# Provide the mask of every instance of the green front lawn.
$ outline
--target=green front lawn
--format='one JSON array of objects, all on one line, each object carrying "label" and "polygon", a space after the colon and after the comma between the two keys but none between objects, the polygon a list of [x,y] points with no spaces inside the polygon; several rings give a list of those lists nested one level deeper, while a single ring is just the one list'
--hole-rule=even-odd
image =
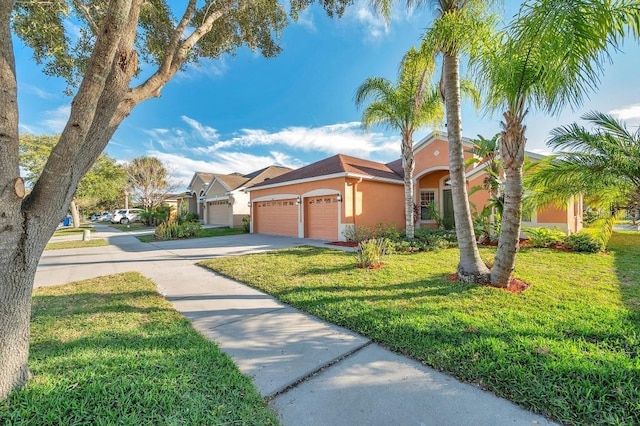
[{"label": "green front lawn", "polygon": [[33,376],[25,388],[11,394],[8,399],[0,403],[0,424],[61,425],[216,425],[246,424],[275,425],[277,421],[251,383],[250,379],[239,372],[230,358],[192,328],[189,322],[155,291],[155,284],[136,273],[128,273],[89,280],[67,285],[34,290],[31,335],[30,369]]},{"label": "green front lawn", "polygon": [[104,239],[96,238],[85,241],[79,240],[67,241],[51,242],[46,245],[45,250],[51,250],[66,249],[79,248],[96,247],[107,246],[110,244]]},{"label": "green front lawn", "polygon": [[125,225],[121,224],[113,224],[109,222],[107,222],[108,226],[123,231],[135,231],[148,230],[152,230],[155,228],[154,227],[146,225],[141,222],[132,222],[128,224]]},{"label": "green front lawn", "polygon": [[76,234],[81,234],[86,230],[91,230],[91,232],[96,232],[91,225],[83,225],[77,228],[71,227],[63,227],[58,229],[54,232],[53,236],[64,236]]},{"label": "green front lawn", "polygon": [[[519,253],[515,275],[532,286],[520,295],[492,288],[465,284],[448,280],[458,262],[458,251],[454,249],[390,257],[383,268],[376,270],[356,269],[353,254],[328,249],[304,247],[263,254],[216,259],[204,262],[205,266],[249,284],[307,312],[365,335],[391,348],[459,378],[479,385],[532,410],[569,424],[640,424],[640,233],[615,233],[611,241],[609,254],[581,254],[542,249],[524,249]],[[491,260],[496,250],[486,248],[481,253],[486,260]]]},{"label": "green front lawn", "polygon": [[[193,238],[200,238],[215,237],[233,235],[243,234],[247,232],[242,228],[230,228],[204,228],[197,232],[196,236]],[[140,241],[145,242],[162,241],[155,238],[153,234],[147,235],[141,235],[137,237]]]}]

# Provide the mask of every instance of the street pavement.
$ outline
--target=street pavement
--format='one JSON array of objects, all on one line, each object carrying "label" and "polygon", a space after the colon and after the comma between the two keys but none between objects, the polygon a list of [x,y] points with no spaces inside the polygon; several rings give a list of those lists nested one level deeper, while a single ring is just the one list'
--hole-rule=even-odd
[{"label": "street pavement", "polygon": [[251,234],[142,244],[134,235],[97,224],[91,238],[106,238],[111,245],[103,247],[44,251],[34,282],[36,287],[62,284],[109,274],[138,271],[155,282],[159,292],[203,334],[233,358],[239,369],[252,378],[255,385],[285,426],[356,425],[543,425],[551,422],[473,385],[464,383],[378,345],[363,336],[301,312],[261,292],[196,265],[197,261],[222,256],[234,256],[304,245],[327,246],[324,241]]}]

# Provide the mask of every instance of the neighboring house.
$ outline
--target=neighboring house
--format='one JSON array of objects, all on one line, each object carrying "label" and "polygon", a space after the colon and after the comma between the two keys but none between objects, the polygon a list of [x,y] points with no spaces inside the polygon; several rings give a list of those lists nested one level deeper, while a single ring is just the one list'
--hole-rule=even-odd
[{"label": "neighboring house", "polygon": [[189,211],[198,213],[202,223],[230,227],[239,227],[243,225],[242,219],[250,215],[249,196],[244,190],[253,186],[291,171],[290,167],[271,166],[243,175],[239,173],[225,174],[215,174],[196,172],[188,188],[192,195]]},{"label": "neighboring house", "polygon": [[[282,235],[330,240],[345,240],[344,232],[349,228],[365,226],[372,227],[380,223],[393,223],[397,229],[405,228],[403,172],[400,160],[385,164],[338,154],[264,182],[246,189],[251,198],[251,230],[255,233]],[[449,181],[448,146],[446,134],[431,134],[414,145],[415,169],[414,173],[415,201],[420,207],[419,218],[415,226],[435,226],[435,221],[429,215],[428,204],[433,202],[444,224],[453,224],[453,206]],[[523,221],[523,226],[557,227],[569,232],[575,232],[581,228],[581,200],[571,201],[564,210],[551,206],[540,210],[527,221]],[[487,174],[484,164],[471,166],[466,172],[468,189],[482,185]],[[470,195],[470,202],[479,210],[488,203],[489,195],[485,189]],[[468,140],[464,140],[468,151],[473,144]],[[465,153],[467,159],[473,154]]]}]

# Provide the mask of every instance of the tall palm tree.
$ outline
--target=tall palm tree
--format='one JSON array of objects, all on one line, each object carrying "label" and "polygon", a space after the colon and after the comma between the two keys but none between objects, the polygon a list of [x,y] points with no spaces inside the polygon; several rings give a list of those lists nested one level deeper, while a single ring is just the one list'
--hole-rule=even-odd
[{"label": "tall palm tree", "polygon": [[640,25],[640,2],[636,0],[613,0],[605,2],[598,0],[538,0],[524,3],[517,17],[504,33],[498,46],[486,51],[480,63],[480,79],[487,92],[491,108],[503,110],[501,142],[501,157],[505,174],[504,197],[504,209],[496,258],[491,273],[491,283],[498,286],[507,286],[514,267],[521,225],[523,186],[522,176],[526,138],[525,118],[530,106],[552,114],[567,106],[579,106],[586,92],[595,89],[603,70],[603,62],[609,58],[607,49],[618,49],[628,31],[638,36]]},{"label": "tall palm tree", "polygon": [[535,199],[537,204],[560,203],[572,196],[584,194],[591,204],[610,212],[615,206],[633,204],[640,194],[640,128],[632,133],[622,121],[617,120],[611,116],[600,112],[590,112],[580,117],[594,125],[594,130],[589,130],[575,123],[554,129],[547,144],[558,152],[536,165],[525,178],[525,184],[527,188],[537,189]]},{"label": "tall palm tree", "polygon": [[382,78],[369,78],[358,87],[355,96],[355,102],[357,106],[362,106],[368,98],[373,100],[363,111],[362,124],[367,128],[376,124],[400,131],[402,139],[401,148],[402,165],[404,172],[405,207],[405,224],[407,239],[414,239],[414,199],[413,174],[415,166],[413,152],[413,135],[416,130],[427,125],[434,125],[443,120],[443,114],[442,105],[437,88],[431,84],[431,79],[434,69],[434,63],[431,58],[420,55],[415,48],[411,48],[404,57],[399,68],[398,79],[395,85],[389,80]]},{"label": "tall palm tree", "polygon": [[489,282],[489,270],[480,257],[473,227],[465,176],[465,165],[462,138],[460,80],[460,58],[462,53],[473,57],[480,51],[480,47],[489,42],[493,32],[494,20],[489,11],[492,1],[464,0],[439,0],[435,2],[438,10],[438,17],[425,35],[421,48],[424,53],[440,53],[442,57],[442,71],[440,85],[441,96],[446,106],[447,129],[449,148],[449,164],[456,233],[460,251],[459,264],[457,270],[459,280],[471,282]]}]

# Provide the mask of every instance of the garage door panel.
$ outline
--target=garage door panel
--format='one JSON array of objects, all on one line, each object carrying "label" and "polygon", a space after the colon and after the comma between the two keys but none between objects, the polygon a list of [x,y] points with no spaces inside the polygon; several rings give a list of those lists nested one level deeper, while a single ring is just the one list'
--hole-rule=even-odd
[{"label": "garage door panel", "polygon": [[298,206],[295,199],[287,199],[285,200],[255,202],[253,207],[254,221],[254,233],[280,235],[298,237]]},{"label": "garage door panel", "polygon": [[330,240],[338,240],[338,224],[339,204],[336,199],[336,196],[325,196],[323,197],[310,197],[305,199],[305,237],[312,238]]},{"label": "garage door panel", "polygon": [[229,207],[226,200],[222,201],[211,202],[207,203],[207,224],[211,224],[229,226]]}]

